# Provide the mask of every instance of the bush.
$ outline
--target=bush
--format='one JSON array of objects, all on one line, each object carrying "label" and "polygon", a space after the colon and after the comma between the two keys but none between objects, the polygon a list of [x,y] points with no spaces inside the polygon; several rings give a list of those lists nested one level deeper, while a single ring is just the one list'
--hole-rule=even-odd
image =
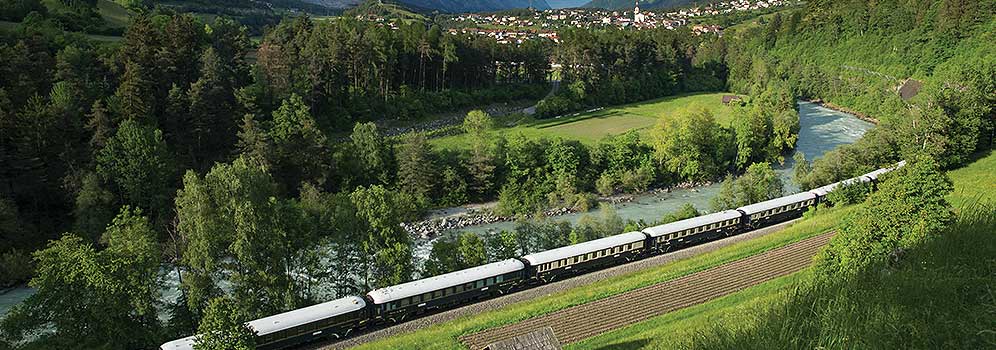
[{"label": "bush", "polygon": [[555,95],[539,101],[536,107],[536,117],[540,119],[556,117],[570,112],[579,109],[580,107],[577,103],[562,95]]},{"label": "bush", "polygon": [[840,186],[828,194],[827,199],[834,205],[847,205],[856,204],[864,201],[872,191],[872,187],[870,183],[854,183],[843,186]]},{"label": "bush", "polygon": [[33,262],[30,254],[25,251],[17,249],[12,249],[8,251],[0,254],[0,286],[9,286],[28,281],[33,273]]},{"label": "bush", "polygon": [[616,181],[614,176],[609,172],[604,172],[596,181],[596,189],[601,195],[605,196],[609,196],[615,193],[615,189]]},{"label": "bush", "polygon": [[893,260],[900,259],[904,251],[923,243],[944,229],[955,218],[952,209],[945,197],[953,188],[951,180],[939,170],[937,163],[930,159],[921,159],[884,176],[879,190],[868,197],[862,210],[846,218],[828,247],[818,256],[817,271],[826,276],[852,275],[863,271],[876,262],[889,258]]},{"label": "bush", "polygon": [[598,203],[597,199],[595,195],[591,193],[582,193],[574,196],[574,203],[572,207],[575,210],[581,212],[586,212],[591,210]]},{"label": "bush", "polygon": [[683,206],[676,210],[663,216],[659,224],[665,224],[678,221],[696,217],[702,214],[693,206],[689,203],[683,204]]}]

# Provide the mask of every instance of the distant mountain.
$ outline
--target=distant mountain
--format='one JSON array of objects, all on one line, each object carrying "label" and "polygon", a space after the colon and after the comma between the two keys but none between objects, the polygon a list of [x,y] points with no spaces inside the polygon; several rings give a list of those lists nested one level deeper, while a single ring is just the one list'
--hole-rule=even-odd
[{"label": "distant mountain", "polygon": [[586,4],[590,2],[590,0],[545,0],[551,7],[556,9],[563,8],[574,8],[581,7]]},{"label": "distant mountain", "polygon": [[352,7],[360,4],[365,0],[301,0],[304,2],[322,6],[329,8],[339,9],[343,9]]},{"label": "distant mountain", "polygon": [[434,10],[442,12],[458,13],[467,12],[488,12],[531,7],[530,4],[537,9],[550,9],[551,7],[546,0],[446,0],[394,0],[414,8]]},{"label": "distant mountain", "polygon": [[[640,5],[641,9],[660,8],[669,8],[685,6],[695,3],[705,3],[710,1],[694,0],[641,0]],[[596,8],[600,8],[613,10],[622,9],[632,9],[635,4],[635,0],[592,0],[583,7]]]}]

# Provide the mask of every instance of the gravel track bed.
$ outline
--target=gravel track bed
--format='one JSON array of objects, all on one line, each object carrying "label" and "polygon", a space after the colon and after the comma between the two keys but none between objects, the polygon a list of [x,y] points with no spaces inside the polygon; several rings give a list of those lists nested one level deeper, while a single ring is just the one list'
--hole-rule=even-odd
[{"label": "gravel track bed", "polygon": [[623,275],[709,252],[740,242],[780,231],[799,219],[687,248],[681,250],[586,274],[521,291],[493,299],[434,314],[389,327],[378,329],[339,341],[320,343],[305,345],[300,349],[343,349],[386,338],[413,332],[429,326],[454,320],[463,317],[504,308],[512,304],[545,296],[576,287],[588,285],[612,277]]},{"label": "gravel track bed", "polygon": [[832,234],[827,233],[756,255],[728,263],[700,272],[592,302],[572,307],[517,323],[489,329],[461,337],[461,341],[471,349],[480,349],[491,343],[545,327],[550,326],[561,343],[567,344],[575,342],[660,315],[736,292],[751,286],[804,269],[811,264],[812,258],[829,240]]}]

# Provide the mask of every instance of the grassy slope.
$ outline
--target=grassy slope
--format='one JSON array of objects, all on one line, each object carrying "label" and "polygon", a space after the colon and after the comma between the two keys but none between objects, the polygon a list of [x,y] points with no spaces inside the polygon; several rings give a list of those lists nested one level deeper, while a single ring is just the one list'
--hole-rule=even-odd
[{"label": "grassy slope", "polygon": [[807,269],[797,273],[776,279],[697,305],[663,315],[573,344],[566,345],[565,350],[592,349],[607,349],[622,350],[652,348],[672,349],[689,346],[688,342],[695,336],[698,330],[710,328],[714,323],[741,319],[758,312],[781,297],[781,293],[792,288],[794,284],[806,278],[811,270]]},{"label": "grassy slope", "polygon": [[484,329],[512,323],[625,292],[649,285],[673,279],[782,246],[826,231],[835,226],[842,216],[852,211],[854,207],[825,210],[811,218],[792,225],[783,231],[752,240],[736,244],[716,251],[626,275],[612,278],[595,285],[571,289],[544,297],[515,304],[505,309],[482,313],[426,328],[417,332],[362,345],[357,349],[461,349],[462,345],[456,340],[460,335],[472,333]]},{"label": "grassy slope", "polygon": [[[738,324],[754,322],[750,318],[764,308],[780,302],[785,302],[796,283],[805,279],[804,272],[780,278],[767,283],[690,308],[667,314],[568,346],[570,350],[615,348],[624,349],[689,347],[698,330],[707,329],[716,324]],[[955,185],[955,190],[947,199],[958,209],[969,203],[996,203],[996,154],[990,154],[965,167],[948,172]]]},{"label": "grassy slope", "polygon": [[129,24],[130,12],[119,4],[109,0],[98,0],[97,5],[99,12],[104,19],[108,27],[125,27]]},{"label": "grassy slope", "polygon": [[981,202],[996,203],[996,154],[990,153],[965,167],[951,171],[949,175],[955,184],[955,191],[947,198],[956,209],[968,203]]},{"label": "grassy slope", "polygon": [[[717,122],[728,126],[732,118],[732,108],[722,104],[721,98],[728,93],[706,93],[702,94],[681,95],[608,108],[594,112],[556,119],[536,120],[531,119],[519,122],[513,127],[501,129],[506,135],[520,133],[530,138],[551,137],[560,137],[577,140],[587,143],[593,143],[606,136],[621,134],[631,130],[647,131],[656,123],[658,116],[694,105],[699,105],[712,111],[716,117]],[[451,149],[465,147],[467,140],[466,135],[461,134],[431,140],[435,147]]]}]

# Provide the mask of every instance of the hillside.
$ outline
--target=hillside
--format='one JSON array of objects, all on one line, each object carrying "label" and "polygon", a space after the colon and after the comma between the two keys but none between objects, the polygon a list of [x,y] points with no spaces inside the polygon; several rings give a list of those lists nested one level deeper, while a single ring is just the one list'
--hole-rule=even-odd
[{"label": "hillside", "polygon": [[425,16],[414,12],[415,10],[410,9],[398,4],[373,0],[361,3],[350,9],[345,11],[344,15],[351,16],[370,16],[368,15],[378,16],[389,19],[412,20],[426,20]]},{"label": "hillside", "polygon": [[342,9],[349,8],[361,4],[364,0],[301,0],[304,2],[329,8]]},{"label": "hillside", "polygon": [[545,0],[552,8],[570,8],[581,7],[589,2],[588,0]]},{"label": "hillside", "polygon": [[[645,9],[656,8],[670,8],[683,6],[695,3],[701,3],[704,1],[684,0],[642,0],[640,3],[641,8]],[[636,1],[628,0],[593,0],[582,7],[612,9],[632,9]]]},{"label": "hillside", "polygon": [[466,12],[485,12],[496,11],[520,8],[527,8],[531,6],[537,9],[549,9],[552,7],[544,0],[398,0],[400,2],[415,8],[434,10],[445,12],[457,13]]}]

